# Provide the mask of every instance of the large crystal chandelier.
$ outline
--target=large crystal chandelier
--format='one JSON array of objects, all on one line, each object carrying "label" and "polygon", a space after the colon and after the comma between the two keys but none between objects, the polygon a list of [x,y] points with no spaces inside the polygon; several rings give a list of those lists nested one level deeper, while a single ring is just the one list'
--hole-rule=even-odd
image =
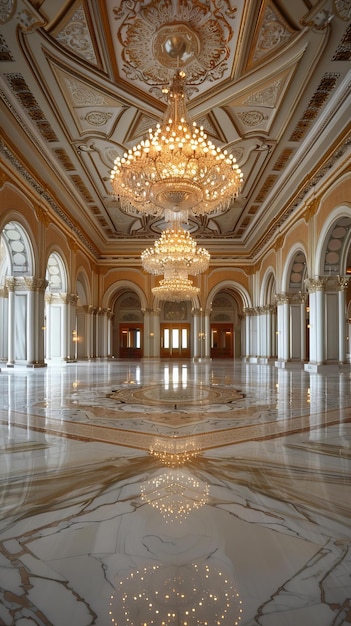
[{"label": "large crystal chandelier", "polygon": [[115,193],[119,196],[122,208],[125,212],[136,212],[152,215],[162,215],[166,209],[177,211],[187,210],[196,215],[219,213],[227,210],[232,200],[239,192],[242,181],[242,174],[234,157],[213,144],[201,127],[189,122],[185,103],[184,84],[185,72],[177,71],[168,94],[168,104],[164,123],[157,125],[155,130],[150,129],[148,138],[132,148],[121,157],[117,157],[111,175],[111,180]]}]

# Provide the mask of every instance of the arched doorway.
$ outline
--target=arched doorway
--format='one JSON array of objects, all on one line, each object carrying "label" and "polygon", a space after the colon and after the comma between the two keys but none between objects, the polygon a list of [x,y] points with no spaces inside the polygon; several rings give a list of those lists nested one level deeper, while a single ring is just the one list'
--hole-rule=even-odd
[{"label": "arched doorway", "polygon": [[117,294],[113,307],[112,348],[112,355],[117,358],[128,359],[142,358],[144,353],[144,323],[139,296],[131,290],[125,289]]},{"label": "arched doorway", "polygon": [[237,330],[240,331],[238,303],[234,292],[227,288],[218,292],[214,297],[212,303],[212,308],[210,320],[210,355],[212,359],[232,358],[235,356],[240,356],[240,338],[236,337]]}]

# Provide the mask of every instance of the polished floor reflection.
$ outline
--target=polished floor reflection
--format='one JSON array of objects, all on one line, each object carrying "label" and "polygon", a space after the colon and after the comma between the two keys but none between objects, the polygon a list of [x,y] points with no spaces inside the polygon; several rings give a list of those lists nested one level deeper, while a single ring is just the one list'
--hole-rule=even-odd
[{"label": "polished floor reflection", "polygon": [[325,375],[229,361],[202,363],[108,361],[49,366],[45,369],[3,368],[0,374],[1,473],[0,566],[0,624],[23,626],[150,626],[341,626],[351,623],[351,370]]}]

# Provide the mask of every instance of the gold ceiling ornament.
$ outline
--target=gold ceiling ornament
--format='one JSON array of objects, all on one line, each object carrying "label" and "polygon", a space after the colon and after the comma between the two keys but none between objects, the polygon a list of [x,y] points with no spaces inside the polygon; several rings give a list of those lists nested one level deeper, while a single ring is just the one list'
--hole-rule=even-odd
[{"label": "gold ceiling ornament", "polygon": [[111,175],[111,183],[116,194],[120,199],[122,209],[129,212],[137,210],[139,213],[160,216],[167,210],[178,212],[186,211],[198,215],[218,214],[227,210],[233,200],[238,194],[242,184],[242,173],[234,157],[213,144],[208,138],[202,127],[198,128],[195,122],[189,123],[185,102],[184,84],[185,74],[179,70],[174,77],[173,82],[168,94],[168,105],[164,123],[157,125],[155,130],[150,129],[148,138],[125,153],[123,157],[117,157]]}]

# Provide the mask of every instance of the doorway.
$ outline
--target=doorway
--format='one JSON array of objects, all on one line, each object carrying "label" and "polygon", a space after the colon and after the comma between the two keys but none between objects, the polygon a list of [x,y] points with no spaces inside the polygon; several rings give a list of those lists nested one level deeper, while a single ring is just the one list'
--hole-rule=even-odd
[{"label": "doorway", "polygon": [[142,345],[143,325],[138,323],[133,323],[123,324],[121,323],[119,327],[120,337],[120,343],[119,358],[142,358],[143,354]]},{"label": "doorway", "polygon": [[160,348],[160,358],[190,358],[190,323],[162,323],[160,327],[160,339],[161,343]]},{"label": "doorway", "polygon": [[215,359],[222,358],[233,358],[234,352],[233,329],[233,324],[229,323],[230,324],[211,324],[211,358]]}]

